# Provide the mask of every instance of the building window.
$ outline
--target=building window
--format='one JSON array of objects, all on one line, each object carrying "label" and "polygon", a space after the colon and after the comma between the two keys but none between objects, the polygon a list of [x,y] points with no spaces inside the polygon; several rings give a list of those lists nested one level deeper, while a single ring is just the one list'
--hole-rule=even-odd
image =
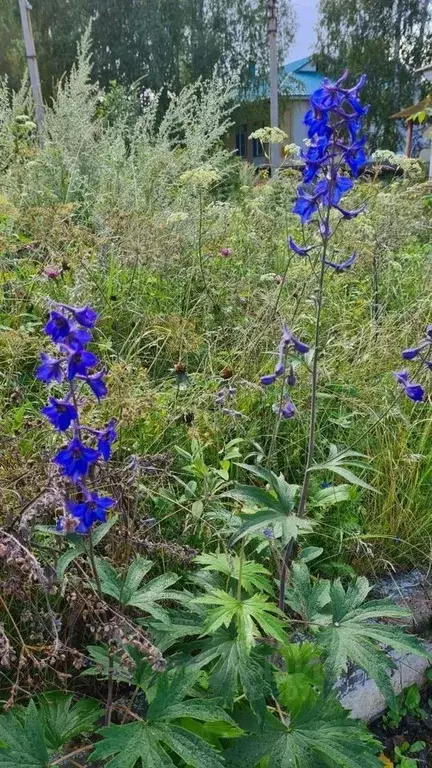
[{"label": "building window", "polygon": [[236,133],[236,148],[237,154],[241,157],[245,158],[247,155],[247,124],[241,125]]}]

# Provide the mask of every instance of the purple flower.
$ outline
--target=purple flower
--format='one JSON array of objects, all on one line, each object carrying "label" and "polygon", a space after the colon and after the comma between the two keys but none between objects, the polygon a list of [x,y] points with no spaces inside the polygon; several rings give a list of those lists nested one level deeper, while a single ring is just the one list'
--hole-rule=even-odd
[{"label": "purple flower", "polygon": [[50,357],[44,353],[40,353],[41,362],[36,371],[36,378],[48,384],[52,381],[62,382],[63,376],[61,361],[54,358]]},{"label": "purple flower", "polygon": [[415,402],[420,402],[424,400],[424,390],[421,385],[415,383],[409,380],[409,373],[405,370],[397,372],[393,374],[397,382],[401,385],[404,390],[406,395]]},{"label": "purple flower", "polygon": [[292,211],[300,216],[302,224],[307,223],[318,209],[317,198],[309,194],[300,186],[298,189],[297,198]]},{"label": "purple flower", "polygon": [[50,311],[50,318],[44,329],[45,333],[50,336],[54,342],[62,341],[70,332],[70,323],[61,313],[54,311]]},{"label": "purple flower", "polygon": [[278,413],[281,418],[286,419],[290,419],[294,417],[296,413],[296,407],[288,397],[287,400],[281,406],[277,405],[274,406],[274,410]]},{"label": "purple flower", "polygon": [[77,350],[70,355],[68,359],[68,379],[70,380],[74,379],[76,375],[87,376],[87,369],[95,366],[98,362],[98,358],[92,353],[86,350]]},{"label": "purple flower", "polygon": [[366,207],[367,206],[363,205],[360,208],[351,210],[346,210],[342,208],[339,206],[335,206],[337,210],[341,213],[343,218],[347,219],[351,219],[356,218],[359,214],[363,213]]},{"label": "purple flower", "polygon": [[296,383],[296,377],[294,373],[294,370],[292,365],[290,365],[289,372],[286,378],[286,383],[287,381],[288,386],[293,387]]},{"label": "purple flower", "polygon": [[50,405],[45,406],[41,411],[43,415],[45,415],[54,427],[60,431],[66,431],[72,422],[77,419],[77,411],[74,405],[65,400],[58,400],[53,397],[49,397]]},{"label": "purple flower", "polygon": [[419,346],[415,348],[413,348],[405,349],[402,353],[402,358],[406,359],[407,360],[411,360],[418,356],[421,351],[425,348],[426,344],[424,343]]},{"label": "purple flower", "polygon": [[357,257],[357,253],[355,251],[350,258],[343,262],[339,264],[331,261],[325,260],[324,263],[335,270],[335,272],[340,273],[344,272],[348,270],[352,267],[355,262]]},{"label": "purple flower", "polygon": [[230,256],[232,253],[232,249],[227,247],[223,247],[225,248],[221,248],[219,252],[220,254],[221,255],[225,257]]},{"label": "purple flower", "polygon": [[112,444],[117,438],[117,433],[115,427],[115,421],[113,418],[107,425],[105,429],[98,432],[98,449],[100,454],[105,461],[108,461],[111,455]]},{"label": "purple flower", "polygon": [[83,377],[79,376],[78,378],[83,378],[90,388],[95,396],[99,401],[106,396],[107,392],[107,388],[103,377],[105,375],[104,371],[100,371],[93,374]]},{"label": "purple flower", "polygon": [[364,150],[365,141],[365,137],[363,137],[356,141],[349,147],[347,149],[344,154],[344,159],[354,176],[357,176],[360,169],[366,164],[367,160],[366,154]]},{"label": "purple flower", "polygon": [[293,239],[290,235],[288,243],[290,249],[295,253],[300,256],[306,256],[310,250],[311,251],[315,246],[309,246],[307,247],[298,245]]},{"label": "purple flower", "polygon": [[305,354],[310,351],[310,347],[301,341],[285,326],[284,327],[282,341],[284,345],[290,345],[294,346],[294,349],[301,354]]},{"label": "purple flower", "polygon": [[112,498],[99,496],[97,493],[87,493],[85,501],[81,502],[67,501],[67,508],[71,515],[80,521],[74,532],[83,534],[87,533],[93,524],[98,521],[105,522],[107,515],[107,511],[116,503]]},{"label": "purple flower", "polygon": [[274,384],[277,378],[275,374],[270,374],[260,377],[260,383],[264,386],[268,386]]},{"label": "purple flower", "polygon": [[332,181],[325,179],[319,181],[315,189],[315,195],[322,198],[323,204],[327,206],[336,206],[344,195],[352,189],[353,185],[353,181],[348,177],[336,174]]},{"label": "purple flower", "polygon": [[75,307],[71,306],[63,305],[66,309],[68,309],[78,323],[83,326],[90,328],[94,327],[96,323],[98,318],[98,314],[94,309],[87,305],[82,307]]},{"label": "purple flower", "polygon": [[268,528],[263,529],[262,534],[268,539],[274,539],[274,534],[272,529],[268,527]]},{"label": "purple flower", "polygon": [[61,449],[52,460],[62,468],[64,475],[70,477],[75,484],[79,479],[87,474],[89,468],[97,459],[99,455],[97,450],[84,445],[79,438],[74,438],[66,447]]},{"label": "purple flower", "polygon": [[78,328],[77,326],[72,326],[68,334],[62,339],[62,343],[70,349],[75,351],[76,350],[81,350],[88,343],[92,340],[91,334],[86,330],[82,328]]}]

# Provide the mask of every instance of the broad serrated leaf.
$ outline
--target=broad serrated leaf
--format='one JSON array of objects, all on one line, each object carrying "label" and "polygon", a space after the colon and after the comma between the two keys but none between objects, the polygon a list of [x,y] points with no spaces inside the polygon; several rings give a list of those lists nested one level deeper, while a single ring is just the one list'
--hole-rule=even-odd
[{"label": "broad serrated leaf", "polygon": [[312,706],[318,698],[323,687],[324,677],[319,649],[314,643],[304,642],[300,644],[286,644],[280,646],[279,652],[284,660],[285,671],[276,673],[276,681],[279,693],[279,700],[283,707],[294,717],[306,705]]},{"label": "broad serrated leaf", "polygon": [[345,590],[340,580],[336,580],[330,590],[331,623],[318,631],[317,641],[324,651],[326,656],[324,667],[325,677],[325,690],[330,691],[335,681],[346,668],[350,660],[362,668],[376,683],[390,704],[394,704],[395,698],[388,673],[393,664],[381,647],[386,646],[399,651],[413,653],[431,659],[430,654],[415,636],[405,634],[401,628],[370,620],[388,617],[398,618],[407,616],[407,612],[386,600],[364,602],[371,589],[367,579],[362,577],[357,579]]},{"label": "broad serrated leaf", "polygon": [[22,717],[11,711],[0,716],[0,768],[47,768],[49,764],[49,757],[44,735],[44,730],[42,722],[34,702],[31,700]]},{"label": "broad serrated leaf", "polygon": [[360,723],[352,719],[331,696],[324,701],[320,700],[311,706],[309,702],[286,725],[271,715],[266,716],[263,733],[259,733],[259,725],[251,728],[252,734],[236,740],[231,748],[226,751],[225,756],[227,768],[255,768],[262,765],[260,760],[266,760],[264,764],[270,768],[355,768],[379,768],[381,764],[376,756],[382,746],[371,737]]},{"label": "broad serrated leaf", "polygon": [[167,620],[167,614],[165,610],[158,602],[165,601],[182,601],[184,597],[183,592],[168,589],[178,581],[179,577],[173,573],[166,573],[154,578],[142,586],[142,581],[152,567],[153,563],[138,556],[130,565],[124,580],[119,576],[114,568],[105,560],[100,559],[96,560],[102,591],[118,600],[123,606],[133,606],[142,610],[162,622]]},{"label": "broad serrated leaf", "polygon": [[234,620],[239,641],[247,651],[255,644],[255,638],[264,635],[269,636],[284,642],[286,637],[281,619],[285,619],[284,615],[277,607],[270,603],[265,595],[256,594],[245,600],[240,600],[222,590],[215,590],[208,594],[195,599],[197,603],[216,606],[209,611],[208,616],[203,628],[203,634],[211,634],[223,626],[228,627]]},{"label": "broad serrated leaf", "polygon": [[211,691],[218,697],[222,699],[225,705],[231,706],[238,691],[243,692],[261,723],[266,711],[266,697],[276,694],[273,676],[273,668],[261,652],[262,648],[253,649],[247,654],[235,637],[230,636],[226,630],[220,630],[211,637],[206,649],[192,660],[198,668],[211,667],[209,682]]},{"label": "broad serrated leaf", "polygon": [[39,713],[44,729],[46,744],[50,750],[57,750],[80,734],[93,731],[96,722],[102,715],[104,711],[100,706],[98,702],[92,699],[82,699],[72,706],[73,697],[59,692],[53,692],[42,695],[39,699]]},{"label": "broad serrated leaf", "polygon": [[352,493],[352,487],[346,483],[338,485],[322,488],[313,495],[310,500],[314,507],[319,507],[326,508],[343,501],[350,500]]},{"label": "broad serrated leaf", "polygon": [[134,768],[138,766],[146,768],[172,768],[175,764],[170,755],[174,753],[192,768],[222,768],[221,756],[203,739],[172,721],[186,717],[201,721],[225,722],[235,725],[219,705],[219,700],[188,699],[187,695],[197,679],[199,671],[178,669],[172,678],[166,673],[161,674],[158,682],[156,694],[147,712],[147,721],[136,722],[121,726],[112,725],[98,732],[105,738],[95,746],[90,761],[113,758],[104,764],[108,768]]},{"label": "broad serrated leaf", "polygon": [[297,540],[300,533],[312,531],[313,525],[313,521],[306,518],[301,518],[293,514],[286,515],[272,510],[261,511],[251,514],[241,515],[242,525],[232,536],[228,544],[231,546],[247,536],[262,535],[264,530],[268,528],[272,530],[275,539],[281,539],[281,544],[286,545],[292,538]]},{"label": "broad serrated leaf", "polygon": [[286,589],[285,598],[286,602],[292,610],[299,615],[305,621],[315,624],[328,622],[324,608],[330,603],[330,581],[326,580],[313,580],[304,561],[293,562],[291,574],[291,583]]},{"label": "broad serrated leaf", "polygon": [[248,592],[257,590],[273,594],[274,590],[272,584],[267,577],[271,577],[271,573],[264,566],[257,562],[252,560],[246,560],[236,555],[231,555],[223,553],[209,553],[196,556],[193,561],[205,567],[205,570],[218,572],[234,579],[238,581],[240,574],[242,587]]}]

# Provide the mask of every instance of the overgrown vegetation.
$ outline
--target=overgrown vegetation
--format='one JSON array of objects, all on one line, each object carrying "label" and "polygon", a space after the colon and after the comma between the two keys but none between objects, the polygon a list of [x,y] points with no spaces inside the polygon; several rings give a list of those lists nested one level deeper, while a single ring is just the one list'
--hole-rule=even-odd
[{"label": "overgrown vegetation", "polygon": [[[357,181],[348,198],[350,210],[366,204],[365,212],[338,225],[332,241],[342,260],[357,252],[356,267],[323,271],[323,294],[317,295],[317,261],[288,249],[289,241],[313,243],[312,229],[292,213],[300,172],[289,167],[271,179],[257,179],[223,145],[236,90],[215,78],[182,91],[159,121],[156,100],[136,114],[134,100],[118,87],[105,94],[92,85],[88,38],[84,38],[75,70],[60,84],[52,108],[47,109],[44,148],[39,148],[25,87],[11,101],[4,83],[0,95],[1,196],[0,200],[1,312],[0,320],[2,455],[0,468],[2,577],[0,652],[4,715],[0,715],[0,765],[44,768],[74,760],[119,768],[181,766],[310,766],[379,767],[380,744],[337,703],[333,685],[352,663],[366,669],[396,710],[385,647],[428,655],[419,640],[391,622],[408,614],[388,601],[369,600],[369,579],[390,567],[428,564],[431,520],[429,405],[406,398],[391,374],[401,366],[401,350],[415,345],[430,320],[430,216],[421,169],[416,162],[392,158],[401,172],[382,179],[377,167]],[[99,400],[79,388],[80,423],[94,431],[115,418],[117,437],[109,464],[97,467],[90,479],[116,505],[91,534],[80,535],[65,525],[64,498],[81,503],[51,460],[66,442],[41,415],[47,392],[34,375],[41,351],[48,352],[43,332],[53,300],[59,307],[94,307],[98,314],[91,349],[106,370],[107,396]],[[317,304],[322,300],[319,368],[316,372],[316,432],[312,463],[306,463]],[[295,409],[284,417],[285,369],[295,387]],[[427,392],[429,369],[413,360],[413,375]],[[259,382],[282,361],[285,368],[270,387]],[[275,351],[285,323],[285,328],[280,361]],[[302,488],[307,515],[298,507]]]}]

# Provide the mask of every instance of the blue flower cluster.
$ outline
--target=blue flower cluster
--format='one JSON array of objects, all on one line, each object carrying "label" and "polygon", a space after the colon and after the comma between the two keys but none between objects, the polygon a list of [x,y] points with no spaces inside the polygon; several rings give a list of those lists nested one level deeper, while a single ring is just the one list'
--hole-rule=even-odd
[{"label": "blue flower cluster", "polygon": [[[311,106],[304,119],[308,130],[308,148],[300,152],[305,164],[303,172],[303,183],[298,188],[293,212],[300,216],[302,224],[307,224],[316,215],[322,240],[331,238],[333,232],[329,224],[330,209],[334,209],[340,214],[339,219],[352,219],[361,213],[365,208],[347,210],[341,206],[342,199],[353,187],[354,182],[351,176],[357,177],[366,162],[365,145],[366,138],[361,135],[362,120],[369,108],[361,104],[359,94],[366,80],[364,74],[352,88],[342,87],[349,73],[345,72],[334,84],[325,79],[321,87],[313,93],[310,100]],[[326,260],[324,264],[339,273],[347,271],[354,264],[356,257],[355,253],[342,263]],[[317,245],[300,246],[291,237],[288,244],[291,250],[300,256],[304,256]]]},{"label": "blue flower cluster", "polygon": [[[44,330],[58,349],[56,357],[41,353],[41,362],[36,372],[36,377],[50,386],[62,385],[66,392],[61,398],[51,395],[47,406],[41,410],[55,429],[62,433],[70,430],[71,434],[69,441],[55,456],[53,460],[61,469],[62,475],[68,478],[75,487],[73,495],[74,499],[68,497],[65,504],[67,513],[57,523],[57,530],[87,534],[96,521],[106,521],[107,510],[115,504],[114,500],[89,490],[85,484],[85,478],[93,474],[94,468],[99,459],[109,460],[113,443],[117,436],[113,419],[103,429],[97,430],[80,424],[78,392],[79,387],[87,385],[99,402],[107,393],[103,370],[97,371],[92,370],[99,364],[98,357],[85,347],[93,339],[90,330],[97,322],[97,314],[90,306],[76,307],[56,303],[56,309],[52,310]],[[86,442],[82,440],[86,432]]]},{"label": "blue flower cluster", "polygon": [[[428,359],[428,353],[430,353],[432,346],[432,325],[428,325],[426,329],[425,336],[421,339],[416,347],[405,349],[402,353],[403,360],[419,360],[427,369],[432,370],[432,361]],[[426,396],[422,386],[410,380],[408,372],[405,370],[394,373],[395,379],[401,386],[408,397],[415,402],[422,402]]]},{"label": "blue flower cluster", "polygon": [[281,402],[274,409],[282,419],[291,419],[296,413],[296,408],[285,391],[286,386],[291,387],[295,385],[296,379],[293,368],[292,363],[287,366],[287,358],[290,351],[294,351],[300,354],[305,354],[309,351],[310,347],[297,338],[290,329],[284,326],[281,340],[279,345],[277,361],[273,373],[261,376],[260,381],[263,386],[269,386],[275,383],[277,379],[281,379],[283,388]]}]

